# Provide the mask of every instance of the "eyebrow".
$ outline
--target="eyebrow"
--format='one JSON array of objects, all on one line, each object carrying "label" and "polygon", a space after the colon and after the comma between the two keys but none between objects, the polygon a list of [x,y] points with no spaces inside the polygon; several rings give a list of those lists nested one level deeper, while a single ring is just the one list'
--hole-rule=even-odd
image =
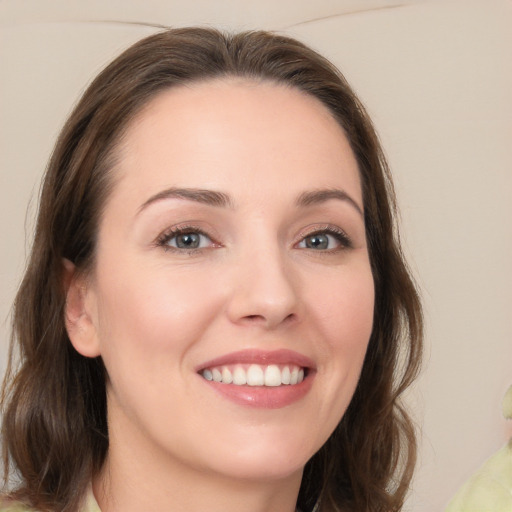
[{"label": "eyebrow", "polygon": [[364,217],[363,209],[359,205],[350,195],[343,190],[339,189],[320,189],[318,190],[305,192],[300,194],[296,202],[298,206],[305,207],[319,204],[332,199],[335,199],[347,202],[356,209],[359,214]]},{"label": "eyebrow", "polygon": [[[222,192],[205,189],[187,188],[174,188],[174,187],[162,191],[152,196],[142,204],[137,213],[139,213],[150,205],[161,200],[170,199],[184,199],[216,207],[227,207],[234,208],[234,203],[231,197],[227,194]],[[344,201],[350,204],[360,215],[364,217],[363,210],[353,198],[343,190],[339,189],[320,189],[318,190],[304,192],[299,195],[296,201],[296,205],[300,207],[306,207],[320,204],[332,199]]]},{"label": "eyebrow", "polygon": [[185,199],[212,206],[221,207],[233,207],[233,203],[229,195],[221,192],[203,189],[187,188],[169,188],[158,193],[152,196],[140,206],[138,213],[139,213],[153,203],[166,199]]}]

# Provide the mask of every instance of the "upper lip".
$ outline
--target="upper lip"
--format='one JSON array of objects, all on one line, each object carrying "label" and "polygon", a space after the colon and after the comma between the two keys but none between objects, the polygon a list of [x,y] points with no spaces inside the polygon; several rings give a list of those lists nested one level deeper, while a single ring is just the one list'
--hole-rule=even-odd
[{"label": "upper lip", "polygon": [[308,357],[304,355],[294,351],[286,349],[267,351],[259,349],[253,349],[251,350],[243,350],[229,353],[203,363],[196,368],[196,371],[199,372],[207,368],[220,367],[218,366],[237,364],[257,364],[264,365],[279,364],[283,365],[287,364],[299,366],[305,368],[314,369],[315,365],[313,361]]}]

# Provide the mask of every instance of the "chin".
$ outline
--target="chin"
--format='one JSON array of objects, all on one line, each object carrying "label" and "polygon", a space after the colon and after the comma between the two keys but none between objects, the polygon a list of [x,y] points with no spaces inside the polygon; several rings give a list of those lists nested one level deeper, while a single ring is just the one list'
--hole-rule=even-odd
[{"label": "chin", "polygon": [[264,481],[285,479],[302,474],[303,469],[307,462],[320,447],[319,443],[312,443],[311,439],[299,438],[295,439],[291,436],[263,436],[260,431],[258,439],[248,440],[243,443],[236,442],[232,443],[228,450],[229,455],[224,454],[215,458],[219,463],[216,471],[232,475],[236,478],[251,480],[259,480]]},{"label": "chin", "polygon": [[302,459],[300,460],[287,459],[280,456],[276,456],[265,454],[265,457],[260,457],[255,460],[248,460],[244,458],[240,458],[230,464],[224,464],[222,468],[218,468],[217,470],[235,479],[244,480],[255,482],[259,481],[263,482],[276,481],[280,481],[302,475],[303,470],[307,460]]}]

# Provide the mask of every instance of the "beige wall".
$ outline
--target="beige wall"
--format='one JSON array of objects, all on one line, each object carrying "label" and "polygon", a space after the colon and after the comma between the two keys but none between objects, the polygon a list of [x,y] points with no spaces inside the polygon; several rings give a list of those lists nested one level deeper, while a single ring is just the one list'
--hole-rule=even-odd
[{"label": "beige wall", "polygon": [[[459,484],[512,433],[500,415],[500,400],[507,386],[512,383],[512,153],[509,146],[512,133],[512,30],[512,3],[507,0],[428,1],[330,0],[196,1],[170,0],[69,2],[62,0],[4,0],[0,5],[0,333],[4,353],[8,334],[6,318],[25,261],[25,233],[30,233],[39,180],[58,130],[84,85],[110,58],[130,43],[155,30],[149,27],[124,22],[152,22],[175,25],[204,23],[236,28],[267,28],[281,30],[303,39],[335,61],[358,91],[370,110],[385,146],[396,179],[403,220],[404,241],[425,300],[427,327],[427,360],[423,376],[410,397],[423,431],[421,462],[408,508],[416,512],[439,511]],[[32,206],[27,218],[25,209],[30,200]]]}]

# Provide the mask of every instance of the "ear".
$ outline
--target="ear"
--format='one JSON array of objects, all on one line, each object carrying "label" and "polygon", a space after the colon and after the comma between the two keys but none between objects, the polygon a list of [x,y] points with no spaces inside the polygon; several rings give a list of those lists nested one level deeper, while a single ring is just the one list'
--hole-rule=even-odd
[{"label": "ear", "polygon": [[82,356],[94,358],[100,355],[100,350],[94,314],[96,303],[94,294],[90,287],[86,277],[77,271],[75,265],[67,259],[63,259],[63,285],[66,296],[65,310],[64,312],[66,329],[70,340],[73,346]]}]

